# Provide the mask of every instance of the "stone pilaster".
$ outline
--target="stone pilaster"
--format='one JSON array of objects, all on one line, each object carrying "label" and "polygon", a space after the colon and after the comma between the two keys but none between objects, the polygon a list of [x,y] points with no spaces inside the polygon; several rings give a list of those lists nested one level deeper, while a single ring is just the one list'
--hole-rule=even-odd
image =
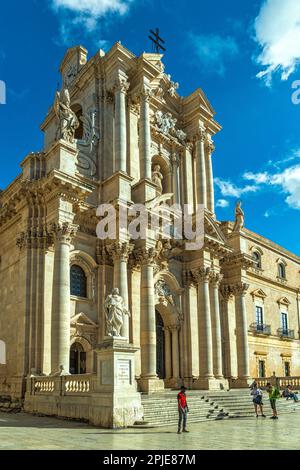
[{"label": "stone pilaster", "polygon": [[172,376],[172,366],[171,347],[171,329],[169,326],[164,328],[165,338],[165,368],[166,380],[170,380]]},{"label": "stone pilaster", "polygon": [[127,140],[126,117],[126,95],[129,88],[129,83],[123,78],[118,78],[115,85],[114,89],[115,97],[115,171],[121,171],[126,173],[127,167]]},{"label": "stone pilaster", "polygon": [[54,240],[54,248],[55,252],[54,257],[53,287],[52,302],[51,343],[51,366],[52,374],[69,374],[70,336],[70,247],[72,240],[76,234],[78,227],[69,223],[64,223],[55,223],[51,225],[50,230]]},{"label": "stone pilaster", "polygon": [[196,187],[197,195],[197,204],[201,204],[207,207],[207,189],[206,172],[205,149],[206,133],[204,129],[200,129],[196,135],[196,179],[197,189]]},{"label": "stone pilaster", "polygon": [[206,144],[206,170],[207,192],[207,207],[209,211],[210,211],[213,215],[215,211],[214,190],[213,170],[212,161],[212,153],[214,152],[215,148],[212,141],[209,139]]},{"label": "stone pilaster", "polygon": [[219,379],[223,378],[222,352],[222,344],[221,323],[220,316],[219,293],[219,286],[223,276],[218,273],[212,272],[211,275],[212,299],[211,298],[212,314],[213,339],[214,361],[214,369],[215,377]]},{"label": "stone pilaster", "polygon": [[151,180],[152,175],[151,160],[151,141],[150,118],[150,101],[152,94],[151,89],[144,85],[140,94],[140,112],[139,135],[139,141],[140,163],[141,179],[147,179]]},{"label": "stone pilaster", "polygon": [[238,363],[238,380],[237,382],[239,386],[245,385],[249,382],[250,376],[249,354],[248,331],[248,323],[246,307],[245,296],[250,285],[245,283],[241,282],[232,287],[235,298],[236,322],[237,351]]},{"label": "stone pilaster", "polygon": [[180,374],[179,363],[179,329],[178,325],[174,325],[171,327],[172,343],[172,363],[173,375],[173,379],[176,383],[179,379]]}]

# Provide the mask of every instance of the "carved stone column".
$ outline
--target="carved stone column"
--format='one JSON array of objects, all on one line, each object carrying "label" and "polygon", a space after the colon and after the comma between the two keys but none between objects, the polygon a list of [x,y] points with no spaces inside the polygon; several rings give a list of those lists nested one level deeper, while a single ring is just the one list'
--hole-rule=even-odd
[{"label": "carved stone column", "polygon": [[140,97],[140,112],[139,135],[139,141],[140,163],[141,179],[147,179],[151,180],[152,175],[151,160],[151,140],[150,117],[150,101],[152,94],[151,89],[144,85],[141,92]]},{"label": "carved stone column", "polygon": [[206,164],[207,186],[207,205],[208,211],[209,209],[212,214],[214,214],[215,209],[214,194],[214,183],[213,176],[212,155],[213,151],[214,153],[215,148],[212,141],[208,139],[206,146]]},{"label": "carved stone column", "polygon": [[209,285],[210,275],[210,268],[200,268],[196,270],[193,270],[192,274],[198,286],[198,317],[199,339],[199,355],[200,377],[203,377],[207,379],[213,378],[213,355],[212,332],[211,318],[210,299]]},{"label": "carved stone column", "polygon": [[172,376],[172,365],[171,350],[172,352],[171,345],[171,331],[169,326],[164,328],[165,338],[165,366],[166,380],[170,380]]},{"label": "carved stone column", "polygon": [[115,170],[118,171],[126,172],[127,168],[127,141],[126,118],[126,94],[129,88],[129,83],[123,78],[119,78],[116,83],[114,88],[115,96]]},{"label": "carved stone column", "polygon": [[173,203],[176,204],[180,204],[180,193],[179,184],[178,163],[178,158],[176,154],[177,153],[173,153],[172,158],[172,191],[174,195],[173,198]]},{"label": "carved stone column", "polygon": [[248,323],[246,307],[245,296],[250,284],[242,283],[242,282],[233,286],[233,290],[235,297],[236,319],[237,350],[238,358],[238,379],[242,381],[247,381],[250,377],[249,354],[248,331]]},{"label": "carved stone column", "polygon": [[219,294],[219,286],[223,276],[218,273],[211,273],[212,297],[212,315],[213,337],[213,341],[214,345],[213,349],[214,353],[214,369],[215,377],[219,379],[223,378],[222,352],[222,343],[221,324],[220,317]]},{"label": "carved stone column", "polygon": [[156,337],[156,326],[155,303],[154,280],[154,271],[156,252],[155,248],[151,248],[149,249],[142,249],[137,252],[136,255],[141,265],[141,286],[140,305],[141,317],[140,321],[141,333],[140,344],[141,342],[141,378],[139,382],[142,391],[149,392],[162,388],[164,383],[157,378]]},{"label": "carved stone column", "polygon": [[[114,288],[118,288],[119,292],[122,297],[124,301],[124,305],[128,308],[128,274],[127,269],[129,256],[133,250],[134,246],[128,243],[116,242],[107,247],[107,248],[113,260],[114,266]],[[127,315],[124,316],[124,321],[121,332],[122,337],[129,340],[129,319]]]},{"label": "carved stone column", "polygon": [[204,129],[199,129],[199,130],[196,136],[196,173],[197,195],[197,204],[202,204],[207,208],[207,189],[206,172],[205,151],[205,147],[206,133]]},{"label": "carved stone column", "polygon": [[178,381],[180,375],[179,368],[179,349],[178,330],[178,326],[174,324],[171,328],[172,340],[172,361],[173,379],[174,381]]},{"label": "carved stone column", "polygon": [[52,374],[56,373],[69,374],[70,338],[70,246],[73,238],[76,234],[78,227],[68,223],[52,224],[50,231],[54,239],[54,248],[55,252],[54,257],[53,285],[52,296],[51,342],[51,366]]}]

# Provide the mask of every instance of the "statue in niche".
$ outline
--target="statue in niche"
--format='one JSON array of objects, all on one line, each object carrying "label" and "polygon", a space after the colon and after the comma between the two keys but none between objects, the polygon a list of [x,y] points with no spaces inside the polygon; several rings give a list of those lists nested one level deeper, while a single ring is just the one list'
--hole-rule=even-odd
[{"label": "statue in niche", "polygon": [[114,288],[111,293],[107,298],[105,302],[106,322],[106,331],[108,336],[115,337],[121,337],[121,330],[124,323],[124,316],[126,315],[130,316],[130,313],[124,303],[123,297],[119,295],[119,289]]},{"label": "statue in niche", "polygon": [[62,139],[69,143],[75,143],[75,132],[79,127],[79,122],[75,113],[71,108],[70,103],[70,95],[68,89],[64,88],[61,93],[57,91],[54,106],[54,110],[57,117],[59,121],[59,127],[57,133],[56,139],[58,140]]},{"label": "statue in niche", "polygon": [[162,194],[163,190],[162,182],[163,180],[163,176],[160,170],[162,170],[161,169],[160,165],[155,165],[152,174],[152,181],[157,187],[160,194]]},{"label": "statue in niche", "polygon": [[233,232],[237,232],[241,231],[244,226],[245,219],[244,216],[244,212],[241,207],[242,204],[241,201],[238,201],[236,205],[235,212],[235,222],[233,230]]}]

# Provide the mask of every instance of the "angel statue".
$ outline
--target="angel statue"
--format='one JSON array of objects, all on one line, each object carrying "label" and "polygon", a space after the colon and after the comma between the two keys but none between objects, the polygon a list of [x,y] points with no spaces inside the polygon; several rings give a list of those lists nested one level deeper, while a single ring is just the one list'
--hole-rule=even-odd
[{"label": "angel statue", "polygon": [[238,201],[236,205],[235,212],[235,224],[233,230],[235,232],[239,232],[244,226],[244,212],[241,207],[242,204],[241,201]]},{"label": "angel statue", "polygon": [[124,323],[124,315],[130,316],[130,313],[124,303],[123,298],[119,294],[119,289],[114,288],[111,293],[107,298],[105,302],[106,322],[107,335],[113,337],[121,337],[121,329]]},{"label": "angel statue", "polygon": [[162,182],[163,178],[163,176],[160,170],[162,170],[161,169],[160,165],[155,165],[152,174],[152,181],[158,188],[159,193],[162,194],[163,190]]},{"label": "angel statue", "polygon": [[79,127],[79,122],[76,115],[70,106],[70,97],[68,89],[64,88],[61,93],[57,91],[54,106],[54,110],[57,117],[59,121],[59,127],[57,133],[56,139],[58,140],[62,139],[70,143],[75,143],[75,132]]}]

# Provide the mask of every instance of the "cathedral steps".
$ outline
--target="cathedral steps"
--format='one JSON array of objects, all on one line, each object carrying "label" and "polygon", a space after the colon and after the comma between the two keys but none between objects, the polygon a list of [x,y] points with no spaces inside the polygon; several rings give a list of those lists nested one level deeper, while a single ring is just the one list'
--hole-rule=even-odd
[{"label": "cathedral steps", "polygon": [[[224,419],[253,418],[255,415],[250,391],[245,389],[226,392],[212,392],[193,390],[187,392],[189,410],[188,419],[188,423],[204,422]],[[166,390],[165,392],[153,395],[142,395],[142,403],[144,410],[144,419],[141,423],[136,423],[135,427],[152,427],[173,426],[177,425],[178,420],[177,391]],[[278,414],[290,413],[295,411],[300,410],[300,402],[296,403],[292,400],[287,400],[282,398],[277,401]],[[272,412],[266,391],[265,391],[263,395],[264,409],[265,414],[270,417]]]}]

